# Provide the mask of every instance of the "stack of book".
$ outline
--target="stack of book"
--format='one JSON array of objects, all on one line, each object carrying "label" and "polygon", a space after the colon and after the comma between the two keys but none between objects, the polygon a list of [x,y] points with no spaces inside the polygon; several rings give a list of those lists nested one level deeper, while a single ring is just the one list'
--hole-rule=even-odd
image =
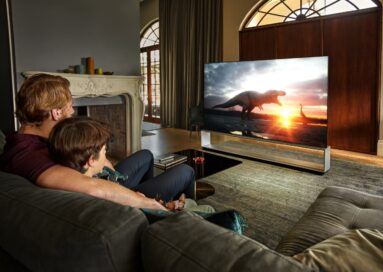
[{"label": "stack of book", "polygon": [[167,169],[177,165],[183,163],[187,161],[187,156],[183,155],[175,154],[166,154],[155,158],[154,161],[154,166],[158,168],[163,170],[167,170]]}]

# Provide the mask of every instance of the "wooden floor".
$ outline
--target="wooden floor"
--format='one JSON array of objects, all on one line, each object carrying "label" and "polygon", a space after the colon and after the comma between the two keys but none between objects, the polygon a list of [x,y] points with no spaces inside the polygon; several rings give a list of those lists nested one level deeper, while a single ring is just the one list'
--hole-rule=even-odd
[{"label": "wooden floor", "polygon": [[[200,148],[201,146],[200,137],[197,132],[193,132],[191,137],[189,131],[185,130],[170,128],[166,128],[162,129],[154,130],[149,131],[155,135],[151,135],[142,137],[142,148],[151,150],[156,157],[163,154],[170,153],[186,149],[195,148]],[[365,154],[359,153],[340,150],[332,149],[331,152],[331,157],[334,159],[341,159],[371,164],[383,167],[383,157],[381,157]]]}]

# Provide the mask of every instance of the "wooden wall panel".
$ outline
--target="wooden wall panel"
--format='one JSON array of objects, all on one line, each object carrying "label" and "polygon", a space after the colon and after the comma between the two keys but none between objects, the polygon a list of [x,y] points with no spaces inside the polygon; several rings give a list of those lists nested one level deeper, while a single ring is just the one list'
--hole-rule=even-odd
[{"label": "wooden wall panel", "polygon": [[367,153],[376,153],[376,145],[378,137],[378,100],[379,56],[378,52],[379,38],[379,22],[378,17],[370,13],[338,18],[331,18],[325,21],[323,30],[324,36],[324,54],[329,56],[330,63],[328,112],[329,118],[329,144],[337,148]]},{"label": "wooden wall panel", "polygon": [[297,24],[282,25],[274,30],[276,35],[276,54],[277,58],[292,58],[299,57],[322,56],[322,46],[321,39],[322,41],[321,30],[321,21],[312,21],[304,24],[301,23]]},{"label": "wooden wall panel", "polygon": [[320,56],[320,55],[329,56],[329,84],[328,113],[329,145],[333,148],[372,154],[376,154],[376,150],[379,131],[379,97],[380,75],[380,35],[381,31],[380,18],[380,10],[372,10],[364,12],[330,16],[311,21],[289,23],[250,29],[240,32],[240,54],[241,60],[253,60],[277,58]]},{"label": "wooden wall panel", "polygon": [[275,41],[275,34],[273,29],[265,28],[267,29],[261,29],[257,30],[257,34],[255,36],[253,31],[244,31],[240,32],[240,60],[256,60],[271,59],[276,58]]}]

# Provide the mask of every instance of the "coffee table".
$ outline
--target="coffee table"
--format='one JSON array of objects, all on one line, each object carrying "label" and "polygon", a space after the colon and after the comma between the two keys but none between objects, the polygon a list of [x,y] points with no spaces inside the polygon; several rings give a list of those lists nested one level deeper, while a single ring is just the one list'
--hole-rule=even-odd
[{"label": "coffee table", "polygon": [[215,190],[213,186],[205,182],[198,180],[200,179],[232,167],[241,163],[241,161],[233,159],[210,153],[198,150],[192,149],[188,149],[174,153],[184,155],[188,157],[186,163],[191,166],[195,171],[196,185],[196,199],[198,200],[214,194]]}]

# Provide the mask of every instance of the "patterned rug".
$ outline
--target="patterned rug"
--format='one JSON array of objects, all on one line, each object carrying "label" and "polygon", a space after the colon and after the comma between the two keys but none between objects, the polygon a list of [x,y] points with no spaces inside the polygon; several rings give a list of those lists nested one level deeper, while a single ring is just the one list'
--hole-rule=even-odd
[{"label": "patterned rug", "polygon": [[246,218],[248,225],[245,234],[271,248],[275,248],[279,241],[300,218],[322,190],[328,186],[334,185],[351,188],[375,194],[383,195],[383,168],[371,165],[332,159],[330,171],[322,175],[256,161],[239,159],[244,163],[202,179],[202,180],[214,186],[216,190],[215,194],[198,202],[202,204],[209,204],[220,210],[235,208]]}]

